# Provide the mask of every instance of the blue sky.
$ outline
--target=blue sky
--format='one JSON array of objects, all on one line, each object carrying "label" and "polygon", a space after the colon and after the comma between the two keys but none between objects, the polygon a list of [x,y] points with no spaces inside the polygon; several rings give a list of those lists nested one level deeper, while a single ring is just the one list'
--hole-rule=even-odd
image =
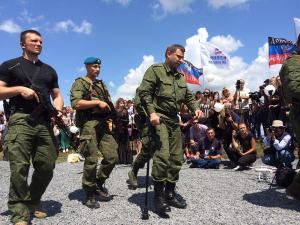
[{"label": "blue sky", "polygon": [[141,81],[144,71],[153,63],[163,61],[166,46],[173,43],[179,43],[186,47],[186,58],[197,66],[200,62],[197,44],[199,40],[212,43],[228,54],[231,60],[230,69],[204,68],[205,76],[202,81],[202,88],[207,87],[218,91],[225,86],[233,89],[236,79],[242,78],[246,80],[246,85],[253,91],[269,76],[277,73],[269,70],[267,58],[268,50],[266,42],[268,36],[281,37],[296,41],[293,17],[300,18],[300,0],[294,0],[84,0],[46,0],[42,1],[34,0],[0,0],[0,62],[22,55],[19,43],[19,32],[25,29],[34,28],[42,33],[44,41],[43,50],[40,59],[54,67],[59,75],[59,82],[65,101],[65,105],[69,105],[69,90],[75,78],[86,74],[82,63],[87,56],[96,56],[102,58],[102,71],[99,78],[106,82],[114,99],[121,97],[129,98],[133,96],[135,89]]}]

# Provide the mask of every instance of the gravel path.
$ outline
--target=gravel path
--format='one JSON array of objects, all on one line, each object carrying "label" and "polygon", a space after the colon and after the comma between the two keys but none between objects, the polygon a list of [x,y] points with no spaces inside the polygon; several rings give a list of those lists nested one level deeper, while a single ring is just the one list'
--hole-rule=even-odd
[{"label": "gravel path", "polygon": [[[144,196],[145,169],[140,171],[139,176],[140,187],[136,190],[129,190],[126,181],[130,167],[121,165],[117,166],[113,171],[106,185],[112,195],[114,193],[114,199],[110,202],[100,202],[101,208],[94,210],[89,209],[81,204],[84,195],[81,189],[81,174],[83,162],[74,164],[62,163],[56,166],[54,177],[43,197],[43,205],[48,211],[50,216],[42,220],[33,218],[30,223],[35,224],[72,224],[76,225],[109,224],[211,224],[276,224],[280,225],[287,224],[300,224],[300,202],[287,197],[284,190],[276,187],[269,188],[269,184],[264,181],[258,182],[258,173],[253,170],[243,171],[234,171],[224,168],[217,170],[190,169],[186,163],[182,168],[177,191],[187,200],[188,206],[185,210],[172,208],[169,219],[161,218],[153,212],[153,185],[149,191],[150,203],[149,208],[150,217],[147,222],[140,219]],[[8,162],[0,161],[0,224],[9,224],[9,215],[6,204],[9,185],[9,167]],[[260,159],[255,166],[261,165]]]}]

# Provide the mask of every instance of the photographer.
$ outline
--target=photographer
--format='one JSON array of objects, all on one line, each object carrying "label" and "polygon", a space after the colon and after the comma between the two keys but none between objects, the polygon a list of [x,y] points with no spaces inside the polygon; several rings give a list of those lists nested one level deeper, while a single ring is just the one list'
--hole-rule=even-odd
[{"label": "photographer", "polygon": [[239,115],[241,118],[241,120],[249,126],[249,89],[245,88],[245,81],[241,79],[238,79],[236,83],[236,91],[234,95],[233,100],[235,106],[235,110]]},{"label": "photographer", "polygon": [[251,133],[249,132],[247,127],[245,123],[240,123],[238,126],[238,132],[234,131],[233,129],[232,136],[232,148],[228,148],[227,154],[229,159],[234,163],[238,165],[233,169],[236,170],[242,170],[247,169],[250,165],[256,161],[256,142]]},{"label": "photographer", "polygon": [[251,132],[254,136],[257,139],[261,138],[261,126],[266,118],[265,117],[264,112],[266,111],[264,108],[264,106],[260,99],[261,99],[262,95],[261,92],[256,91],[254,92],[249,92],[249,96],[251,100],[251,104],[249,106],[249,119],[251,130]]},{"label": "photographer", "polygon": [[271,166],[280,167],[287,167],[292,168],[292,164],[291,164],[294,160],[295,159],[294,152],[294,147],[295,149],[291,135],[286,132],[285,133],[285,128],[282,121],[280,120],[274,120],[272,123],[272,127],[268,131],[268,135],[264,138],[263,142],[264,150],[264,155],[262,159],[263,163]]}]

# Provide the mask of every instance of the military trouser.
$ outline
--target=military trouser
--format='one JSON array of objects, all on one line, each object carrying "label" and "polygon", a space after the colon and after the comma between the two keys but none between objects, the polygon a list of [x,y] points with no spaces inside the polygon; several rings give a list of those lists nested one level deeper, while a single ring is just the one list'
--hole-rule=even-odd
[{"label": "military trouser", "polygon": [[154,149],[151,148],[150,139],[156,137],[150,137],[149,131],[147,126],[146,124],[142,124],[141,126],[140,124],[139,130],[141,134],[141,137],[142,147],[141,151],[136,158],[133,164],[133,168],[137,168],[138,169],[143,168],[148,161],[149,160],[153,157]]},{"label": "military trouser", "polygon": [[154,181],[167,181],[171,183],[175,183],[179,178],[179,172],[181,168],[183,160],[182,143],[180,125],[179,127],[178,117],[170,119],[164,118],[163,122],[159,125],[155,126],[156,134],[155,139],[156,145],[154,154],[153,159],[152,176]]},{"label": "military trouser", "polygon": [[[53,176],[53,171],[55,167],[55,161],[57,157],[55,142],[52,128],[48,122],[36,120],[34,124],[28,124],[26,118],[29,114],[15,113],[10,118],[8,126],[8,132],[5,138],[8,150],[11,174],[10,179],[10,186],[8,203],[8,207],[12,214],[11,220],[14,224],[19,221],[28,221],[30,216],[28,205],[39,203],[43,194],[45,191]],[[29,187],[27,182],[30,165],[30,160],[32,160],[34,171],[32,177]]]},{"label": "military trouser", "polygon": [[[111,133],[108,128],[106,121],[89,120],[91,121],[86,121],[81,129],[80,127],[80,144],[79,149],[85,157],[83,172],[82,184],[83,188],[87,191],[95,190],[97,181],[104,182],[109,176],[111,172],[115,166],[118,160],[117,148],[117,144]],[[99,169],[97,173],[98,151],[100,151],[103,157],[103,159]]]},{"label": "military trouser", "polygon": [[[300,143],[300,107],[296,107],[292,106],[290,110],[289,116],[289,120],[292,125],[293,130],[295,134],[298,145],[299,147]],[[299,200],[300,200],[300,173],[296,173],[295,177],[292,183],[287,189]]]}]

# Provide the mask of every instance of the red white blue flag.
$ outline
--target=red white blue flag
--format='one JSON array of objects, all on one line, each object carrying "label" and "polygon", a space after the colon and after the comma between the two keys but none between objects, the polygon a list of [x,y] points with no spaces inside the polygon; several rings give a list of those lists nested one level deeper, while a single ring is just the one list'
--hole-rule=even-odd
[{"label": "red white blue flag", "polygon": [[187,84],[192,84],[200,85],[199,79],[202,74],[203,76],[203,69],[196,68],[193,64],[188,61],[185,60],[182,64],[181,63],[177,69],[177,71],[183,74],[185,78]]},{"label": "red white blue flag", "polygon": [[268,37],[269,51],[269,66],[275,65],[278,64],[283,64],[288,57],[295,51],[296,51],[297,47],[296,46],[292,41],[281,38],[278,38]]}]

